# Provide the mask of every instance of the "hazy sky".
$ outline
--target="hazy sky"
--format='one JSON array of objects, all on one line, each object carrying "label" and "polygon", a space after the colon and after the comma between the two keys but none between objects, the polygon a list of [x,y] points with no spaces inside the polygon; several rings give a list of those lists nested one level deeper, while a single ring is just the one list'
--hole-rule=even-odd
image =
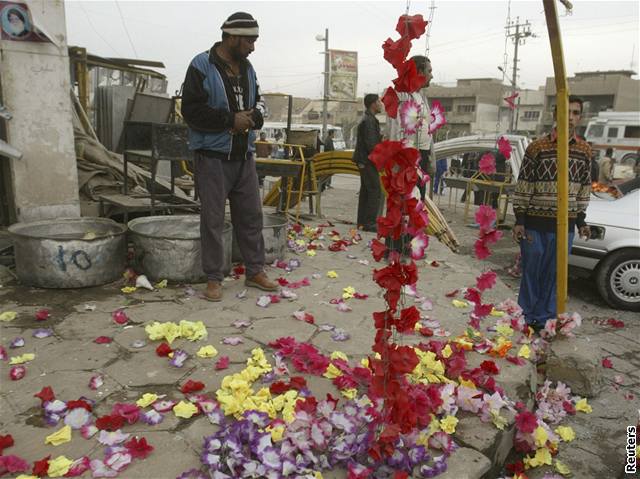
[{"label": "hazy sky", "polygon": [[[505,26],[509,8],[511,20],[529,21],[536,38],[529,38],[520,47],[518,84],[524,88],[538,88],[553,72],[542,1],[389,1],[383,2],[361,1],[200,1],[89,1],[65,0],[68,43],[85,47],[92,53],[104,56],[134,57],[165,62],[170,93],[179,88],[188,64],[195,54],[206,49],[220,39],[222,22],[234,11],[247,11],[259,21],[260,37],[251,58],[264,92],[281,92],[317,98],[322,96],[323,43],[314,38],[328,27],[330,48],[357,51],[359,56],[358,93],[378,91],[386,87],[395,76],[393,68],[383,59],[381,45],[387,37],[399,38],[394,29],[399,15],[405,12],[408,4],[410,14],[421,13],[427,19],[431,13],[430,6],[435,5],[429,43],[435,83],[453,84],[457,78],[484,77],[503,78],[497,66],[503,64],[505,51]],[[573,12],[568,15],[558,1],[568,75],[581,71],[638,68],[639,1],[589,1],[573,0]],[[423,37],[413,43],[412,54],[424,54],[427,40]],[[506,46],[509,76],[512,68],[513,43],[510,39]]]}]

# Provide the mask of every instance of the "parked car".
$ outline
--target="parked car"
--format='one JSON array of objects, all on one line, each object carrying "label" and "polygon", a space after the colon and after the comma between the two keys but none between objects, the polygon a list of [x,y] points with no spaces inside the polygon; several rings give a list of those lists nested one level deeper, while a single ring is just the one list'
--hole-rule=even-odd
[{"label": "parked car", "polygon": [[610,192],[593,192],[587,211],[586,221],[592,229],[591,239],[587,240],[575,236],[569,260],[569,265],[591,271],[600,294],[607,303],[614,308],[640,311],[640,177],[610,188]]}]

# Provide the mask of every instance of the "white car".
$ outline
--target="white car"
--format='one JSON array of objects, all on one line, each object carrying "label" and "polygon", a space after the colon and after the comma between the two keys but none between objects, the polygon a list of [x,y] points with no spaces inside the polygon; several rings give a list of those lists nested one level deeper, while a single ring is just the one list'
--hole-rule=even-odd
[{"label": "white car", "polygon": [[592,193],[585,220],[592,230],[591,239],[587,240],[575,235],[569,261],[571,266],[590,270],[594,276],[599,293],[608,304],[614,308],[635,311],[640,311],[640,177],[619,185],[617,189],[619,197],[606,193]]}]

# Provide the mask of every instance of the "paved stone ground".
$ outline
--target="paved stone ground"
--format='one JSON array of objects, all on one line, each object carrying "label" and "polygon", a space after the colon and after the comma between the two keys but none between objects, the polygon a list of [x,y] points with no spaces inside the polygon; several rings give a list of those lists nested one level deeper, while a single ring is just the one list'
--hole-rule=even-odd
[{"label": "paved stone ground", "polygon": [[[39,400],[32,395],[45,386],[51,386],[58,397],[64,401],[84,396],[97,400],[96,415],[107,414],[115,402],[134,401],[147,391],[182,399],[178,389],[188,378],[206,383],[205,393],[214,395],[223,377],[241,370],[252,349],[282,336],[293,336],[300,341],[310,341],[327,354],[339,349],[355,361],[369,354],[374,334],[370,314],[383,306],[378,289],[371,279],[372,265],[359,264],[359,259],[371,259],[365,241],[342,252],[319,251],[315,258],[301,257],[302,266],[286,277],[292,282],[318,273],[320,278],[311,280],[311,286],[297,289],[298,298],[261,308],[254,304],[260,293],[250,289],[244,299],[235,297],[244,287],[241,280],[225,281],[224,302],[215,304],[204,301],[177,284],[157,291],[138,291],[127,296],[120,292],[121,284],[66,291],[42,290],[9,284],[0,289],[0,311],[18,311],[18,319],[0,325],[0,342],[11,354],[36,353],[36,359],[27,365],[27,376],[19,381],[8,381],[8,362],[0,362],[0,434],[11,433],[17,444],[6,453],[18,454],[30,462],[51,455],[102,457],[102,447],[94,440],[83,440],[76,431],[71,442],[55,447],[44,444],[44,438],[54,431],[43,424]],[[564,378],[598,391],[592,400],[593,414],[576,416],[569,421],[578,436],[573,443],[561,446],[559,458],[568,464],[579,478],[610,478],[621,477],[626,426],[637,423],[640,376],[640,320],[631,313],[611,310],[595,296],[595,287],[585,280],[572,280],[569,309],[580,312],[585,321],[574,343],[579,352],[560,352],[561,357],[572,355],[594,366],[586,376]],[[434,241],[428,251],[428,260],[420,265],[419,291],[433,301],[434,307],[429,314],[455,336],[464,330],[468,311],[454,309],[444,294],[449,290],[474,284],[477,272],[491,268],[498,272],[501,280],[484,298],[496,302],[516,295],[518,281],[506,274],[516,252],[509,238],[502,239],[487,262],[480,262],[471,257],[472,245],[478,230],[465,226],[460,205],[455,213],[443,196],[441,207],[462,242],[461,254],[454,254]],[[206,418],[178,419],[169,413],[161,424],[126,426],[125,431],[143,434],[156,449],[148,459],[134,462],[119,478],[173,478],[188,469],[198,466],[203,437],[216,431]],[[450,459],[448,472],[441,477],[461,479],[500,476],[499,468],[510,449],[513,431],[512,422],[504,433],[481,423],[474,417],[462,417],[455,437],[463,446]],[[174,344],[191,354],[183,369],[173,368],[153,353],[157,343],[147,340],[143,326],[154,321],[178,321],[184,319],[205,322],[209,336],[206,341],[192,342],[177,340]],[[334,178],[334,189],[328,190],[323,198],[324,213],[342,234],[348,232],[357,200],[354,178]],[[532,403],[532,392],[543,379],[532,364],[519,368],[502,360],[500,379],[511,398]],[[329,323],[346,330],[352,337],[344,342],[333,341],[328,333],[291,317],[292,312],[303,309],[314,315],[316,324]],[[365,301],[350,299],[351,313],[338,313],[328,300],[340,297],[343,288],[350,285],[371,297]],[[226,371],[214,371],[214,359],[198,359],[194,353],[204,344],[212,344],[232,362]],[[321,398],[327,392],[339,394],[328,380],[306,376],[314,393]],[[131,320],[125,328],[114,324],[110,312],[123,307]],[[596,324],[597,320],[611,317],[625,321],[625,328],[614,329]],[[32,330],[40,327],[52,327],[56,335],[45,339],[32,338]],[[89,378],[99,372],[106,381],[96,392],[88,388]],[[38,323],[33,316],[39,308],[49,308],[52,318]],[[222,337],[241,336],[245,342],[235,347],[221,344]],[[7,344],[18,335],[26,340],[25,347],[11,351]],[[237,319],[249,319],[252,325],[239,330],[230,324]],[[92,342],[99,335],[114,337],[112,344],[99,345]],[[597,367],[604,356],[612,359],[613,369]],[[333,471],[324,477],[346,478],[345,472]],[[136,339],[147,342],[143,348],[131,346]],[[270,277],[280,276],[283,270],[269,269]],[[329,269],[338,272],[338,279],[327,278]],[[540,470],[530,477],[543,477]],[[428,265],[435,259],[440,267]],[[470,362],[483,360],[470,356]]]}]

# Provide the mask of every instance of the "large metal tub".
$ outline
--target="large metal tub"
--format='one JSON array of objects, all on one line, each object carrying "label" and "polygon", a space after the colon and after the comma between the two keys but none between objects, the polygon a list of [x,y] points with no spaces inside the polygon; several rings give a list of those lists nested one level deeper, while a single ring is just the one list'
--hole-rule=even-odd
[{"label": "large metal tub", "polygon": [[13,240],[17,275],[22,283],[44,288],[75,288],[102,285],[116,280],[121,276],[126,264],[126,227],[109,219],[85,217],[86,218],[64,218],[15,224],[7,228]]},{"label": "large metal tub", "polygon": [[[206,281],[206,276],[202,270],[201,255],[200,226],[200,217],[196,215],[155,216],[138,218],[128,223],[131,239],[134,245],[136,266],[146,274],[151,280],[161,280],[166,279],[173,282],[190,283]],[[224,263],[223,274],[227,275],[231,271],[232,241],[232,224],[226,221],[223,230],[224,254]]]},{"label": "large metal tub", "polygon": [[[265,263],[269,264],[279,259],[284,259],[286,251],[287,237],[287,220],[284,215],[268,214],[263,214],[263,236],[265,248]],[[235,231],[234,230],[233,239],[232,258],[234,262],[242,262],[243,260],[239,247],[237,243]]]}]

